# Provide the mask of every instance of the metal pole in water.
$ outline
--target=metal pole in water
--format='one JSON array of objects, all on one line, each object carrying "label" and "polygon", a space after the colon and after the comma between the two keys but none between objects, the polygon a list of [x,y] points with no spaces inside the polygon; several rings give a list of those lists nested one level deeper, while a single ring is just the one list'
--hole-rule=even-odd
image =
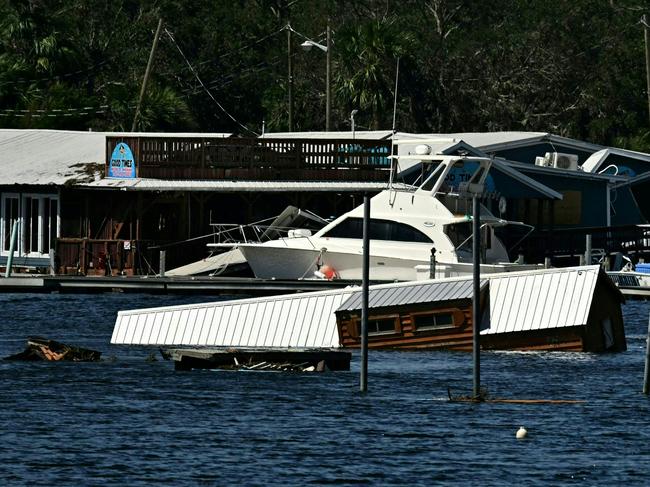
[{"label": "metal pole in water", "polygon": [[650,388],[650,327],[650,317],[648,320],[648,336],[645,343],[645,369],[643,372],[643,393],[647,395]]},{"label": "metal pole in water", "polygon": [[11,272],[13,261],[14,250],[16,245],[18,233],[18,219],[16,219],[13,224],[11,236],[10,246],[5,275],[6,279],[11,276]]},{"label": "metal pole in water", "polygon": [[159,263],[160,271],[159,273],[160,277],[165,277],[166,265],[166,251],[161,249],[160,254]]},{"label": "metal pole in water", "polygon": [[480,396],[480,217],[478,196],[474,195],[472,199],[473,205],[473,214],[472,218],[473,222],[473,306],[472,310],[473,332],[473,398],[477,400]]},{"label": "metal pole in water", "polygon": [[361,364],[360,387],[360,392],[367,392],[368,356],[368,312],[369,290],[369,232],[370,210],[370,200],[368,195],[364,194],[363,243],[363,259],[362,282],[362,299],[361,322]]},{"label": "metal pole in water", "polygon": [[431,251],[430,262],[430,267],[429,278],[431,279],[435,279],[436,265],[436,260],[435,256],[436,248],[432,247]]}]

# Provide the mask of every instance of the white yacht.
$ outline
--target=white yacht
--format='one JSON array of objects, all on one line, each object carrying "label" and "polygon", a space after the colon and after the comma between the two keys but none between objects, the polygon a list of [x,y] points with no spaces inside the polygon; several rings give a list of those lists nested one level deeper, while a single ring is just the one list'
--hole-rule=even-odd
[{"label": "white yacht", "polygon": [[[433,250],[435,258],[435,277],[469,276],[472,272],[472,230],[471,201],[459,196],[457,188],[449,184],[453,176],[461,173],[484,182],[490,166],[490,159],[455,156],[417,156],[423,165],[423,182],[418,186],[398,185],[390,184],[388,188],[371,198],[369,229],[370,279],[376,281],[403,281],[416,279],[416,266],[430,265]],[[362,276],[363,232],[363,204],[336,219],[312,235],[309,231],[296,230],[287,237],[259,243],[230,244],[242,252],[256,277],[270,279],[312,279],[316,278],[360,280]],[[481,273],[529,270],[537,267],[510,262],[504,243],[495,233],[495,228],[511,224],[527,226],[518,222],[510,222],[497,218],[481,204],[480,208],[481,230]],[[220,247],[224,244],[211,244]]]}]

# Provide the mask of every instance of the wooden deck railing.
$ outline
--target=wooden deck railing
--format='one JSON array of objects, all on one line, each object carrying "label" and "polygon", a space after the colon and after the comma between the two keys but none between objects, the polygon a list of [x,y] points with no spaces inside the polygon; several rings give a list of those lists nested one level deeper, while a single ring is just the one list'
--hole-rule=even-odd
[{"label": "wooden deck railing", "polygon": [[119,141],[127,143],[133,152],[138,177],[165,179],[237,179],[260,180],[334,180],[357,181],[384,181],[388,179],[390,165],[391,141],[376,140],[328,139],[275,139],[253,138],[165,137],[136,137],[107,137],[106,174],[112,153]]}]

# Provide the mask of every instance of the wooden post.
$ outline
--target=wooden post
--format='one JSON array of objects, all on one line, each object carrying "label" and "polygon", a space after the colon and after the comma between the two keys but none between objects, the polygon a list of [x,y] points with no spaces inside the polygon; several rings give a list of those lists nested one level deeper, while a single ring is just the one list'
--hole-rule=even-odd
[{"label": "wooden post", "polygon": [[13,258],[14,252],[16,245],[18,233],[18,225],[19,223],[17,218],[13,223],[10,244],[9,254],[6,267],[5,277],[7,278],[11,276],[12,267],[13,263]]},{"label": "wooden post", "polygon": [[144,76],[138,101],[136,108],[132,125],[131,132],[136,132],[137,121],[140,111],[142,101],[145,93],[148,80],[153,62],[154,56],[162,26],[162,18],[160,18],[158,24],[155,34],[147,65]]},{"label": "wooden post", "polygon": [[480,397],[480,214],[478,197],[475,194],[472,199],[473,205],[473,307],[472,317],[473,327],[473,398],[477,401]]},{"label": "wooden post", "polygon": [[160,277],[165,277],[166,265],[166,251],[164,250],[160,250],[159,265],[159,273]]},{"label": "wooden post", "polygon": [[370,199],[367,193],[364,196],[363,242],[363,260],[362,283],[362,299],[361,322],[361,364],[360,387],[360,392],[367,392],[368,356],[368,318],[369,284],[369,232],[370,210]]},{"label": "wooden post", "polygon": [[326,126],[325,131],[330,132],[331,104],[331,49],[332,45],[331,41],[331,37],[330,20],[328,15],[327,22],[326,33],[327,37],[326,46],[327,50],[326,51]]},{"label": "wooden post", "polygon": [[647,395],[650,388],[650,327],[650,319],[648,319],[648,336],[645,343],[645,369],[643,372],[643,393]]},{"label": "wooden post", "polygon": [[430,267],[429,278],[431,279],[435,279],[436,265],[436,260],[435,256],[436,248],[432,247],[431,251],[430,260]]},{"label": "wooden post", "polygon": [[585,248],[586,246],[585,255],[585,261],[586,265],[591,265],[592,261],[592,236],[593,235],[589,234],[585,236]]},{"label": "wooden post", "polygon": [[648,115],[650,121],[650,29],[647,18],[645,13],[642,18],[642,23],[644,30],[645,51],[646,73],[647,92],[648,106]]},{"label": "wooden post", "polygon": [[289,132],[293,132],[294,128],[293,123],[293,85],[292,62],[292,57],[291,34],[291,28],[289,24],[287,26],[287,42],[288,64],[288,118]]}]

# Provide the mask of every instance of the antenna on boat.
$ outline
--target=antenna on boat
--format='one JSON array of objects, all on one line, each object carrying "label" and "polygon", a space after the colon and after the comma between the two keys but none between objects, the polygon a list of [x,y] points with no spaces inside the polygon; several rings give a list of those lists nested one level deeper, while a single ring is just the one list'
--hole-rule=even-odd
[{"label": "antenna on boat", "polygon": [[396,131],[396,117],[397,99],[398,87],[399,71],[400,57],[397,58],[396,71],[394,97],[393,115],[392,122],[391,145],[391,159],[390,157],[391,165],[389,179],[389,189],[393,189],[393,184],[394,174],[397,169],[397,165],[396,160],[394,157],[394,139]]}]

